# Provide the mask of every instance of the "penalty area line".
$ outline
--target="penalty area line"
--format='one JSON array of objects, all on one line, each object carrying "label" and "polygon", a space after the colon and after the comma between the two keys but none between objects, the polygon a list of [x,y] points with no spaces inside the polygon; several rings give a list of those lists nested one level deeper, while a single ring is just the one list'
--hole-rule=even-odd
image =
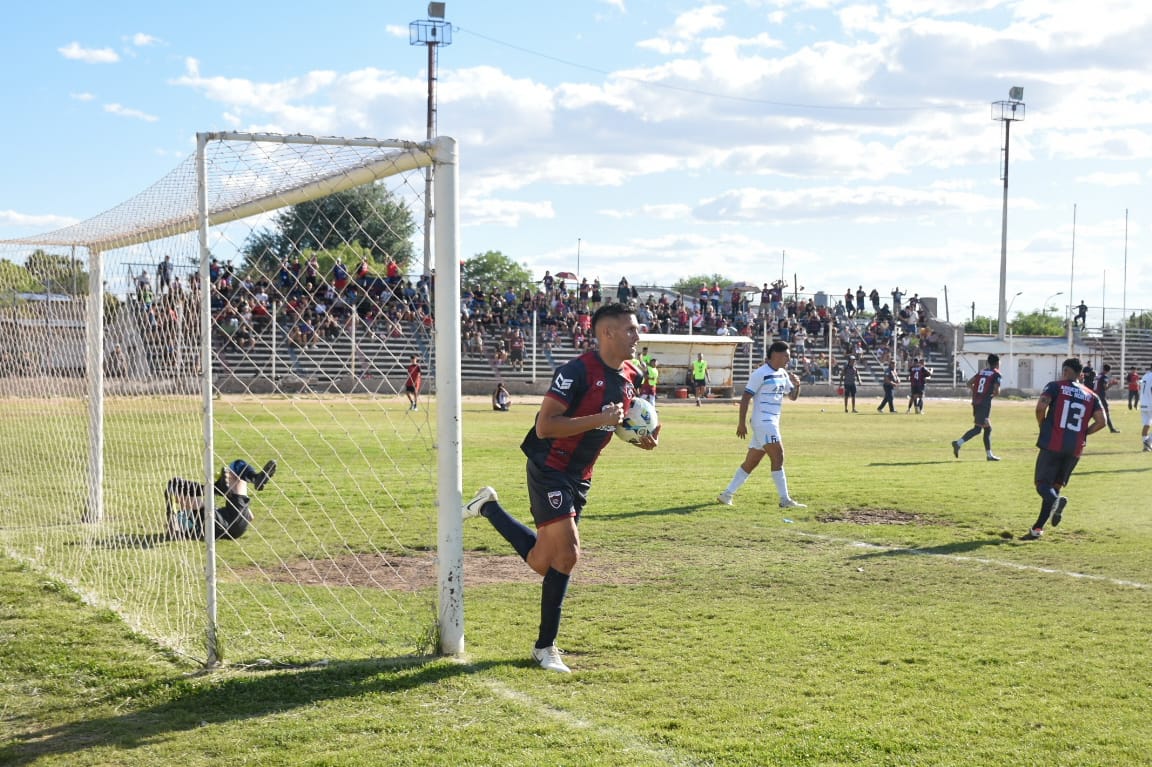
[{"label": "penalty area line", "polygon": [[[626,750],[642,753],[664,764],[680,767],[703,767],[711,762],[690,757],[666,746],[656,745],[636,735],[600,722],[589,721],[567,711],[537,700],[527,693],[514,689],[499,681],[473,675],[494,694],[520,707],[556,720],[573,729],[592,731],[608,740],[617,742]],[[471,667],[467,660],[459,660],[464,666]]]},{"label": "penalty area line", "polygon": [[1063,570],[1002,560],[930,551],[912,548],[891,546],[797,531],[798,536],[841,544],[846,546],[895,553],[939,557],[955,561],[975,563],[1023,571],[1062,576],[1075,579],[1106,583],[1127,588],[1148,589],[1152,587],[1142,582]]}]

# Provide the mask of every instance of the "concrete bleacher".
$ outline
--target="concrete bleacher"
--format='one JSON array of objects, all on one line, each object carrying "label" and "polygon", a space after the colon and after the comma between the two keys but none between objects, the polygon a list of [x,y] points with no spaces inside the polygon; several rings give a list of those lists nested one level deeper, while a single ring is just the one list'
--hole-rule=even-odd
[{"label": "concrete bleacher", "polygon": [[1089,330],[1080,334],[1080,339],[1091,351],[1093,363],[1099,371],[1105,363],[1111,365],[1115,373],[1134,366],[1143,373],[1152,362],[1152,330],[1142,329],[1129,329],[1123,337],[1119,330],[1109,328],[1104,330]]}]

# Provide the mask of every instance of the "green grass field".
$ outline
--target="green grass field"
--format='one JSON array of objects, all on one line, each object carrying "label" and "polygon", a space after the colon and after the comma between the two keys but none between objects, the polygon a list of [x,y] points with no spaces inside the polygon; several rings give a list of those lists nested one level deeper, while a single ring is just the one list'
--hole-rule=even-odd
[{"label": "green grass field", "polygon": [[[1071,499],[1063,524],[1037,543],[1016,540],[1035,519],[1033,402],[1001,401],[993,408],[995,463],[985,462],[978,440],[954,459],[948,443],[969,426],[966,403],[929,401],[926,416],[880,415],[864,400],[859,415],[844,415],[838,402],[813,398],[786,405],[783,427],[791,492],[809,508],[780,511],[765,463],[728,508],[713,502],[744,455],[745,443],[734,436],[736,406],[665,404],[660,448],[651,454],[615,442],[603,455],[581,530],[586,556],[573,578],[559,640],[575,673],[567,677],[537,670],[527,659],[536,632],[539,586],[529,578],[494,579],[466,591],[466,659],[333,652],[328,664],[288,670],[229,668],[202,676],[129,630],[113,614],[86,607],[53,582],[0,558],[0,764],[29,765],[687,765],[1148,765],[1152,730],[1152,493],[1152,456],[1140,453],[1138,418],[1122,406],[1114,411],[1122,434],[1093,436],[1066,495]],[[465,406],[465,494],[492,483],[509,509],[526,519],[523,461],[516,447],[534,415],[535,402],[522,402],[505,415],[474,403]],[[482,519],[465,528],[465,547],[483,564],[507,566],[510,548]],[[393,528],[407,547],[422,545],[417,525]]]}]

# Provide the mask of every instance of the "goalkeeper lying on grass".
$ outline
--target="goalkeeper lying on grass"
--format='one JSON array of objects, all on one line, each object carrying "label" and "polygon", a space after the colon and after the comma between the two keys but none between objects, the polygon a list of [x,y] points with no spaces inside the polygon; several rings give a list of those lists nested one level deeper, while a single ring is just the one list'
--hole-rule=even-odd
[{"label": "goalkeeper lying on grass", "polygon": [[[247,530],[253,519],[248,492],[248,482],[252,482],[256,491],[262,490],[275,473],[277,465],[272,459],[259,472],[244,460],[236,460],[223,467],[213,486],[214,494],[224,497],[224,505],[215,511],[215,538],[239,539]],[[205,511],[205,488],[202,483],[182,478],[171,478],[165,489],[165,501],[167,516],[167,533],[171,539],[203,539]]]}]

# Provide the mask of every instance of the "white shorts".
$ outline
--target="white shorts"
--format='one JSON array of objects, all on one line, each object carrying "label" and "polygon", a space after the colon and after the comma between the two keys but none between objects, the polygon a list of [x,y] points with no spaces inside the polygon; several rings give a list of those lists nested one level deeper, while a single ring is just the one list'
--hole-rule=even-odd
[{"label": "white shorts", "polygon": [[763,450],[765,445],[773,443],[780,443],[782,439],[779,428],[779,422],[775,421],[770,421],[766,422],[753,422],[752,434],[749,445],[749,449]]},{"label": "white shorts", "polygon": [[1140,412],[1141,413],[1142,425],[1148,427],[1152,427],[1152,409],[1149,409],[1141,407]]}]

